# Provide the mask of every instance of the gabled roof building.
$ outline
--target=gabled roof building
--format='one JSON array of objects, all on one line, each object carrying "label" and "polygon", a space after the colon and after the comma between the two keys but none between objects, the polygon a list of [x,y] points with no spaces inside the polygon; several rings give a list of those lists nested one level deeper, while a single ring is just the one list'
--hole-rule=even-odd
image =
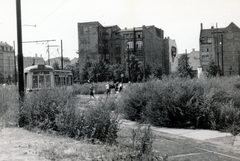
[{"label": "gabled roof building", "polygon": [[203,72],[206,72],[208,68],[209,63],[212,62],[218,67],[218,74],[221,75],[229,76],[234,75],[240,75],[240,31],[239,27],[232,22],[227,27],[223,28],[214,28],[213,26],[209,29],[203,29],[203,25],[201,24],[200,36],[199,40],[200,52],[200,63],[203,69]]}]

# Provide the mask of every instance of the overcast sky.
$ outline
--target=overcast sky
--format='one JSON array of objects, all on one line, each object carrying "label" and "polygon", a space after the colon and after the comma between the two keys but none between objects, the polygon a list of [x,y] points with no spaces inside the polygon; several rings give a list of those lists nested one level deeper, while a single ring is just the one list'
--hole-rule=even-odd
[{"label": "overcast sky", "polygon": [[[153,25],[164,30],[164,36],[176,40],[178,49],[178,53],[184,53],[186,48],[189,53],[194,48],[199,51],[199,45],[200,23],[203,23],[203,28],[211,28],[211,26],[226,27],[233,21],[240,28],[240,0],[21,0],[22,20],[22,35],[23,41],[52,40],[57,40],[49,42],[49,46],[57,45],[60,47],[50,47],[50,58],[60,56],[60,51],[61,39],[63,42],[63,55],[71,59],[79,56],[75,53],[78,49],[78,39],[77,22],[83,22],[98,21],[104,26],[117,25],[121,28],[128,28],[139,27],[143,25]],[[12,46],[14,40],[17,47],[16,10],[16,0],[0,0],[0,41],[6,42]],[[23,52],[24,56],[33,56],[42,54],[43,58],[47,60],[47,43],[23,43]]]}]

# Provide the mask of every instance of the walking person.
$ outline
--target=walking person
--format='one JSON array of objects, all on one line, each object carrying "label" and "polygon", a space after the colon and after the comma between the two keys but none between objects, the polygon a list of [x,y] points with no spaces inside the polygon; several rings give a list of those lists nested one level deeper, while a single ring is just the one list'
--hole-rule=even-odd
[{"label": "walking person", "polygon": [[116,94],[118,90],[118,86],[119,82],[116,82],[115,87],[115,92]]},{"label": "walking person", "polygon": [[94,91],[93,83],[90,88],[90,98],[93,97],[95,98],[94,94],[93,90]]},{"label": "walking person", "polygon": [[108,82],[107,81],[106,90],[106,94],[109,95],[110,95],[110,86]]},{"label": "walking person", "polygon": [[122,91],[123,87],[122,81],[119,85],[119,93]]}]

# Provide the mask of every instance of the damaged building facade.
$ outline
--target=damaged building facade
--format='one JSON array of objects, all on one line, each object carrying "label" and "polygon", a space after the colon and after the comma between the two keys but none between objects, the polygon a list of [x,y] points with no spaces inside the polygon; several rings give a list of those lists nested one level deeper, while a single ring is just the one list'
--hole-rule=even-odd
[{"label": "damaged building facade", "polygon": [[146,64],[157,63],[161,64],[166,74],[168,74],[176,70],[173,66],[174,61],[177,53],[177,48],[176,41],[164,36],[164,31],[161,29],[154,26],[144,26],[132,28],[126,28],[122,29],[116,25],[110,26],[103,26],[98,22],[86,22],[84,23],[78,23],[78,46],[79,58],[80,72],[85,60],[87,56],[92,60],[97,61],[103,60],[107,63],[112,64],[120,63],[119,64],[125,63],[129,56],[133,55],[140,61]]}]

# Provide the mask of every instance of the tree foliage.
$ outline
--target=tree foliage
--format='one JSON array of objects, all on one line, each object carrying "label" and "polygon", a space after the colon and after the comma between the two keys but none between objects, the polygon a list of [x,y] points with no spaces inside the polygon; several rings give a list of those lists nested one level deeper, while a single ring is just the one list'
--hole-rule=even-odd
[{"label": "tree foliage", "polygon": [[52,66],[54,66],[52,67],[56,70],[59,70],[60,68],[59,63],[56,61],[55,61]]},{"label": "tree foliage", "polygon": [[210,62],[208,66],[207,72],[207,76],[209,77],[216,76],[218,72],[218,68],[217,64],[216,66],[214,62]]},{"label": "tree foliage", "polygon": [[155,77],[161,79],[164,72],[163,71],[162,65],[156,62],[154,62],[151,66],[151,74]]},{"label": "tree foliage", "polygon": [[109,78],[114,80],[117,81],[121,81],[121,74],[124,74],[126,70],[125,65],[126,64],[112,64],[114,65],[110,65],[109,68],[110,77]]},{"label": "tree foliage", "polygon": [[189,62],[189,56],[188,58],[187,54],[182,54],[179,59],[178,62],[178,69],[177,67],[178,74],[181,78],[185,78],[189,76],[191,78],[193,78],[194,75],[192,67],[190,67]]}]

